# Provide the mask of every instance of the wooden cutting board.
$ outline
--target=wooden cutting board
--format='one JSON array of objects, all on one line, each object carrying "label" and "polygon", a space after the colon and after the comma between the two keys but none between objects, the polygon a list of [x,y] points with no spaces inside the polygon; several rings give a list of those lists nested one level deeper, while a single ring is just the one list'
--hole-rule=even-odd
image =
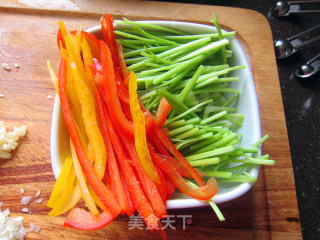
[{"label": "wooden cutting board", "polygon": [[[26,229],[32,222],[41,227],[40,233],[28,233],[25,239],[142,239],[159,238],[156,233],[137,229],[129,230],[128,217],[124,216],[119,217],[103,230],[84,232],[63,227],[65,215],[53,218],[48,216],[49,209],[46,205],[55,181],[50,164],[50,135],[52,111],[54,101],[46,96],[56,96],[46,66],[46,61],[50,60],[56,70],[58,69],[59,55],[56,43],[56,34],[58,27],[57,20],[64,20],[68,29],[76,29],[79,24],[85,29],[99,24],[100,15],[107,12],[119,20],[122,16],[132,19],[153,19],[178,20],[208,24],[213,12],[217,13],[220,23],[224,29],[237,31],[236,37],[240,42],[246,53],[250,63],[254,78],[260,110],[262,134],[268,133],[271,137],[263,146],[263,153],[269,153],[271,158],[277,160],[277,165],[272,167],[262,167],[258,181],[248,193],[234,201],[218,205],[227,220],[220,223],[209,207],[191,209],[169,210],[168,214],[173,216],[172,228],[168,227],[165,230],[169,239],[302,239],[290,153],[282,101],[270,27],[267,20],[259,13],[250,10],[233,8],[185,4],[139,1],[112,1],[108,0],[86,1],[64,1],[68,7],[46,1],[31,4],[32,1],[0,0],[0,63],[6,62],[12,67],[11,71],[0,70],[0,94],[4,94],[0,101],[0,118],[9,126],[25,124],[28,126],[27,135],[16,150],[11,160],[0,160],[0,201],[3,202],[2,210],[9,208],[14,216],[23,216]],[[34,197],[28,205],[29,213],[22,213],[23,206],[20,201],[23,196],[34,196],[38,189],[43,202],[37,204]],[[183,220],[177,215],[192,215],[183,230]],[[18,63],[20,68],[13,67],[14,63]],[[20,193],[20,188],[24,189],[24,194]]]}]

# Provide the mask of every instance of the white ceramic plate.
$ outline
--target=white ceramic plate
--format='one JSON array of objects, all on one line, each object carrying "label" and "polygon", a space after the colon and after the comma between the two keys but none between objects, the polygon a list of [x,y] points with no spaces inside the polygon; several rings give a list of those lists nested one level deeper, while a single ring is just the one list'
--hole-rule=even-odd
[{"label": "white ceramic plate", "polygon": [[[251,70],[244,52],[240,44],[235,38],[230,38],[230,45],[233,52],[233,57],[229,63],[231,66],[240,65],[246,65],[246,68],[232,72],[232,74],[240,77],[240,82],[233,82],[231,86],[241,91],[241,95],[237,104],[238,112],[244,114],[245,118],[243,125],[238,131],[243,137],[240,145],[249,146],[260,139],[261,133],[259,111],[255,88]],[[59,98],[56,96],[53,110],[51,134],[51,161],[54,174],[57,179],[64,161],[69,151],[68,133],[66,128],[61,110]],[[219,183],[218,188],[218,192],[213,199],[215,203],[220,203],[232,200],[244,194],[252,187],[253,183]],[[200,24],[172,21],[145,21],[174,28],[180,30],[196,34],[203,33],[211,33],[216,31],[215,27]],[[167,209],[186,208],[204,206],[208,205],[208,201],[201,201],[193,199],[177,191],[173,195],[171,199],[167,201]],[[98,26],[89,29],[88,31],[94,34],[101,39],[101,28]],[[253,176],[258,177],[259,171],[258,165],[249,172]],[[117,28],[117,23],[114,27]]]}]

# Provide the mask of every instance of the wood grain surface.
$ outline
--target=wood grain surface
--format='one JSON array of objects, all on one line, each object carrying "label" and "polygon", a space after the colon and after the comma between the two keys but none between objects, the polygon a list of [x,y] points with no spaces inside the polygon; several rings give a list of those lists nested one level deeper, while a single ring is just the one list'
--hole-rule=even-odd
[{"label": "wood grain surface", "polygon": [[[129,230],[128,223],[129,218],[122,215],[102,230],[85,232],[63,227],[65,215],[53,218],[48,216],[49,209],[46,205],[55,182],[50,163],[50,135],[52,111],[54,101],[47,98],[48,95],[56,96],[46,66],[46,61],[50,60],[56,70],[58,69],[59,55],[56,43],[56,34],[59,20],[64,20],[68,29],[75,29],[80,24],[85,29],[99,24],[100,15],[107,12],[119,20],[122,16],[133,19],[153,19],[178,20],[208,24],[213,12],[216,12],[223,28],[237,31],[236,37],[240,42],[246,53],[253,73],[260,111],[262,134],[268,133],[271,137],[263,146],[263,153],[269,153],[271,158],[277,160],[277,165],[272,167],[262,167],[258,181],[248,193],[233,201],[218,205],[227,221],[219,222],[210,207],[189,209],[169,210],[168,214],[175,216],[173,225],[176,229],[166,228],[166,233],[169,239],[302,239],[288,139],[270,28],[266,19],[259,13],[244,9],[171,3],[139,1],[112,1],[108,0],[86,1],[67,1],[74,5],[67,7],[56,5],[45,4],[31,5],[30,1],[0,0],[0,63],[7,62],[11,67],[11,71],[0,70],[0,94],[5,95],[0,100],[0,119],[10,126],[19,126],[25,123],[28,127],[27,133],[14,153],[12,160],[0,160],[0,200],[3,204],[2,209],[10,208],[13,216],[23,216],[26,229],[31,222],[41,227],[40,233],[28,233],[24,239],[159,239],[156,233],[137,229]],[[22,213],[21,196],[33,196],[28,206],[30,213]],[[190,219],[183,230],[183,220],[177,215],[191,215]],[[41,189],[40,197],[44,201],[36,204],[34,195]],[[14,69],[14,63],[18,63],[20,67]],[[20,193],[20,188],[24,188],[24,194]]]}]

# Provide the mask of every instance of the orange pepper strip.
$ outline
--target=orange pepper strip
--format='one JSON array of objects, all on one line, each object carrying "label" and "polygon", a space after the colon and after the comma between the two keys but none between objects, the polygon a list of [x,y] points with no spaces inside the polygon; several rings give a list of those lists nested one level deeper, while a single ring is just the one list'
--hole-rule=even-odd
[{"label": "orange pepper strip", "polygon": [[97,195],[101,201],[111,213],[115,218],[120,212],[120,208],[112,193],[107,187],[100,179],[96,174],[94,169],[84,150],[83,146],[81,142],[80,137],[73,119],[69,101],[67,94],[66,87],[67,71],[67,65],[63,57],[61,60],[59,72],[59,91],[60,95],[61,107],[65,122],[70,136],[74,145],[78,158],[80,164],[82,168],[84,174],[89,184],[93,190]]}]

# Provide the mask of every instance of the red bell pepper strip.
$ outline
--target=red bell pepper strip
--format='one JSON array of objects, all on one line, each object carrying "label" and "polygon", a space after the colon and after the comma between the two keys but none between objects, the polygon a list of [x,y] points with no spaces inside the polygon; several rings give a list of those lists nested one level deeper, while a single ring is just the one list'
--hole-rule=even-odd
[{"label": "red bell pepper strip", "polygon": [[218,189],[217,183],[214,177],[212,177],[208,180],[207,185],[202,186],[197,188],[195,188],[191,186],[185,181],[181,175],[169,161],[161,157],[161,155],[157,154],[151,145],[149,145],[149,150],[153,160],[157,166],[161,169],[168,179],[183,193],[193,198],[201,200],[206,200],[210,199],[217,193]]},{"label": "red bell pepper strip", "polygon": [[80,208],[73,208],[69,213],[64,224],[65,227],[76,228],[76,229],[85,230],[96,230],[104,227],[113,221],[114,217],[110,212],[106,211],[105,211],[100,214],[96,215],[92,214],[92,213]]},{"label": "red bell pepper strip", "polygon": [[167,188],[166,190],[167,186],[166,179],[163,173],[161,172],[163,171],[156,166],[157,171],[160,178],[160,183],[155,183],[162,200],[164,204],[165,205],[166,205],[167,193]]},{"label": "red bell pepper strip", "polygon": [[107,168],[106,169],[105,173],[103,177],[103,181],[107,184],[111,185],[111,180],[110,175]]},{"label": "red bell pepper strip", "polygon": [[163,155],[167,156],[171,156],[168,151],[164,144],[162,144],[162,143],[159,139],[155,134],[149,134],[148,137],[150,141],[151,141],[153,145],[158,151],[160,153]]},{"label": "red bell pepper strip", "polygon": [[[126,156],[124,150],[120,141],[117,133],[114,128],[113,124],[111,120],[108,112],[106,111],[106,118],[108,130],[112,145],[114,148],[120,166],[127,185],[128,189],[136,208],[140,215],[145,221],[148,225],[149,222],[145,220],[149,217],[155,214],[142,189],[138,182],[133,170],[130,164],[130,160]],[[155,226],[149,225],[150,230],[154,230]],[[103,101],[104,106],[106,110],[106,105]],[[160,220],[158,225],[161,225]]]},{"label": "red bell pepper strip", "polygon": [[128,87],[126,86],[128,86],[128,82],[130,74],[129,76],[129,74],[124,78],[123,82],[124,86]]},{"label": "red bell pepper strip", "polygon": [[158,229],[155,230],[159,233],[158,234],[163,238],[161,239],[167,239],[167,237],[162,227]]},{"label": "red bell pepper strip", "polygon": [[110,44],[110,40],[108,35],[107,26],[106,19],[102,16],[100,20],[101,20],[101,26],[103,37],[104,42],[106,43],[109,48]]},{"label": "red bell pepper strip", "polygon": [[[149,134],[149,140],[151,140],[153,146],[164,156],[171,157],[166,148],[158,138],[153,134]],[[166,179],[166,188],[167,192],[166,197],[167,201],[171,197],[175,190],[175,187],[172,182],[168,179]],[[183,177],[184,175],[182,174],[190,174],[183,168],[186,171],[180,172],[180,168],[177,168],[177,169]]]},{"label": "red bell pepper strip", "polygon": [[170,162],[181,175],[187,178],[192,178],[191,174],[182,166],[180,162],[179,162],[174,158],[170,156],[162,155],[161,156],[161,157]]},{"label": "red bell pepper strip", "polygon": [[[117,89],[119,98],[123,104],[127,104],[125,105],[129,106],[130,102],[128,89],[127,88],[123,83],[122,81],[117,81]],[[120,78],[120,76],[117,77]]]},{"label": "red bell pepper strip", "polygon": [[[90,47],[93,57],[99,59],[97,60],[101,61],[101,51],[99,41],[94,35],[85,31],[81,31],[81,37],[84,37],[87,41]],[[57,33],[57,43],[59,50],[60,48],[60,40],[63,48],[66,48],[66,46],[60,27]],[[77,30],[72,30],[74,31],[70,31],[70,32],[72,35],[76,35],[77,34]]]},{"label": "red bell pepper strip", "polygon": [[149,134],[149,139],[152,143],[154,147],[158,150],[160,154],[174,165],[181,175],[188,178],[192,178],[191,174],[182,166],[180,162],[179,162],[169,154],[165,146],[159,139],[155,134]]},{"label": "red bell pepper strip", "polygon": [[134,128],[133,123],[128,120],[124,114],[122,110],[118,95],[117,90],[115,79],[115,75],[112,62],[111,53],[107,46],[104,42],[100,40],[102,57],[103,77],[103,86],[105,91],[105,95],[106,101],[108,108],[113,123],[116,127],[121,133],[129,136],[133,136]]},{"label": "red bell pepper strip", "polygon": [[157,112],[155,116],[155,123],[160,127],[162,127],[164,124],[167,118],[169,112],[171,108],[170,104],[168,102],[165,98],[162,98],[159,105]]},{"label": "red bell pepper strip", "polygon": [[164,215],[167,215],[166,209],[164,204],[158,191],[155,182],[151,179],[143,168],[140,161],[135,148],[134,142],[121,136],[123,140],[131,158],[137,172],[137,174],[142,185],[142,187],[158,218],[163,218]]},{"label": "red bell pepper strip", "polygon": [[124,177],[122,171],[120,171],[120,175],[122,182],[123,187],[127,200],[128,204],[128,208],[126,212],[127,215],[130,216],[134,213],[135,209],[135,207],[131,196],[128,188]]},{"label": "red bell pepper strip", "polygon": [[59,50],[60,48],[60,41],[62,46],[65,50],[66,47],[64,39],[62,35],[61,29],[59,27],[57,34],[57,43]]},{"label": "red bell pepper strip", "polygon": [[87,41],[90,47],[92,54],[93,58],[95,58],[99,61],[101,62],[101,52],[99,40],[92,34],[85,31],[81,31],[81,37],[84,37]]},{"label": "red bell pepper strip", "polygon": [[173,183],[168,179],[166,179],[166,184],[167,182],[166,187],[167,191],[166,198],[167,200],[170,199],[175,190],[175,187]]},{"label": "red bell pepper strip", "polygon": [[204,187],[205,185],[204,181],[198,173],[183,156],[176,148],[172,142],[170,140],[163,132],[159,127],[155,126],[152,129],[152,133],[150,134],[155,134],[159,139],[166,147],[173,156],[180,162],[182,166],[186,168],[186,170],[190,173],[194,180],[198,183],[200,187]]},{"label": "red bell pepper strip", "polygon": [[112,54],[112,57],[114,65],[119,72],[120,70],[120,64],[119,59],[118,48],[116,42],[114,31],[113,22],[112,16],[106,13],[105,15],[106,19],[107,35],[108,33],[109,40],[110,45],[108,45]]},{"label": "red bell pepper strip", "polygon": [[73,119],[70,104],[67,93],[67,63],[62,57],[59,70],[59,91],[60,95],[61,107],[65,122],[70,136],[74,145],[78,158],[80,164],[82,168],[84,174],[88,182],[92,189],[96,194],[99,198],[103,204],[110,212],[114,217],[118,216],[121,210],[117,202],[114,197],[112,192],[110,192],[105,184],[100,180],[95,171],[91,162],[88,158],[85,152],[82,144],[80,138],[77,128]]},{"label": "red bell pepper strip", "polygon": [[[128,91],[126,87],[121,80],[119,74],[117,74],[117,71],[114,71],[117,90],[118,95],[121,102],[122,103],[124,103],[129,106],[129,95]],[[93,58],[94,64],[95,65],[89,65],[94,76],[98,73],[97,72],[101,73],[102,75],[102,66],[100,62],[97,59]],[[102,81],[99,81],[100,84],[102,84]]]},{"label": "red bell pepper strip", "polygon": [[162,128],[162,130],[167,137],[170,138],[170,132],[168,128]]},{"label": "red bell pepper strip", "polygon": [[94,77],[95,75],[96,77],[97,71],[95,64],[94,63],[92,64],[88,64],[89,67]]},{"label": "red bell pepper strip", "polygon": [[127,199],[124,191],[119,171],[118,167],[113,148],[111,144],[111,143],[106,123],[105,115],[102,103],[102,100],[99,93],[97,89],[96,89],[94,94],[97,109],[98,117],[99,124],[104,141],[106,146],[107,154],[107,160],[108,168],[110,175],[111,184],[113,192],[118,203],[121,208],[121,213],[123,214],[127,211],[128,207]]},{"label": "red bell pepper strip", "polygon": [[117,49],[118,50],[119,62],[121,75],[123,80],[129,75],[129,73],[125,60],[122,47],[121,43],[118,41],[116,41]]},{"label": "red bell pepper strip", "polygon": [[[128,119],[123,112],[117,92],[117,88],[115,78],[115,74],[114,69],[112,63],[111,53],[109,49],[105,43],[101,39],[100,41],[101,47],[103,75],[103,82],[102,84],[104,88],[105,93],[104,95],[112,121],[121,134],[123,134],[126,136],[133,137],[134,133],[134,127],[132,122],[128,120]],[[153,118],[151,114],[145,113],[146,121],[146,131],[148,132],[151,128],[153,124]]]},{"label": "red bell pepper strip", "polygon": [[93,58],[94,64],[95,64],[96,72],[100,72],[102,75],[102,66],[100,62],[95,58]]}]

